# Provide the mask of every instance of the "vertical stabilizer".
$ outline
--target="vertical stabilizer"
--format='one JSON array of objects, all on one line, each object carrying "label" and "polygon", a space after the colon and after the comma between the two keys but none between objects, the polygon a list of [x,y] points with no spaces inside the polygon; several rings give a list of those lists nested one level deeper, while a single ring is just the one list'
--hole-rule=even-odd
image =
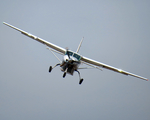
[{"label": "vertical stabilizer", "polygon": [[83,37],[80,43],[76,52],[77,54],[79,52],[82,42],[84,38],[85,37]]}]

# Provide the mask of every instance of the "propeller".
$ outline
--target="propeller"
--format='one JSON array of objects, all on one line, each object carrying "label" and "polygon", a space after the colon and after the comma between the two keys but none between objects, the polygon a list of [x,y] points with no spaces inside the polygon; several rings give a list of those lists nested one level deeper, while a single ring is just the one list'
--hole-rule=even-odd
[{"label": "propeller", "polygon": [[70,56],[68,50],[70,48],[67,47],[65,48],[69,59],[70,59]]},{"label": "propeller", "polygon": [[67,53],[69,60],[70,58],[70,56],[68,51],[67,49]]}]

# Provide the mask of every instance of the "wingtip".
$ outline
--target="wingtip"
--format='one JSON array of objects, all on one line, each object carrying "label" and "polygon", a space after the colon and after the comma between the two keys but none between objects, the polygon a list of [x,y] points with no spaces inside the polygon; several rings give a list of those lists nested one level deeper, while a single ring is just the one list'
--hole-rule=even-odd
[{"label": "wingtip", "polygon": [[3,24],[8,24],[5,22],[3,22]]}]

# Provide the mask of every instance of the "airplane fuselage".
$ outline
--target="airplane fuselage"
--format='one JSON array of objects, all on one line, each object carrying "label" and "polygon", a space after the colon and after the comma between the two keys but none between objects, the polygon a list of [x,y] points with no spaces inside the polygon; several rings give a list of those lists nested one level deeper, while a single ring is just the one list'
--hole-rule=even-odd
[{"label": "airplane fuselage", "polygon": [[61,71],[65,72],[71,75],[73,75],[74,71],[77,71],[78,68],[81,63],[80,60],[81,56],[78,54],[67,50],[65,54],[62,62],[60,66],[61,67]]}]

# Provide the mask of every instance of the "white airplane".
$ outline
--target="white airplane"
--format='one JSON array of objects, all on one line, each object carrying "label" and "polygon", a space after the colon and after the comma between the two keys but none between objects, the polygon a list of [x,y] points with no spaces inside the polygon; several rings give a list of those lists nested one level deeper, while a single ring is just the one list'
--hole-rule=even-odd
[{"label": "white airplane", "polygon": [[[82,62],[83,63],[90,66],[101,70],[101,68],[109,69],[110,70],[126,75],[134,76],[135,77],[148,81],[148,79],[144,77],[139,76],[135,74],[125,71],[121,69],[116,68],[100,62],[96,61],[80,55],[81,54],[78,54],[80,48],[82,43],[83,39],[81,41],[76,52],[74,52],[70,50],[62,48],[56,45],[46,41],[36,36],[22,30],[9,24],[5,22],[2,23],[14,29],[31,38],[47,46],[47,47],[54,55],[59,61],[61,63],[59,63],[52,67],[53,66],[50,66],[49,71],[50,73],[56,66],[60,66],[61,67],[61,71],[65,73],[63,73],[63,79],[66,75],[66,73],[73,75],[74,71],[78,72],[79,76],[79,84],[81,84],[83,82],[83,78],[81,78],[80,73],[78,70],[81,69],[85,69],[83,68],[79,68],[79,66]],[[62,61],[53,53],[55,52],[64,55],[63,59]]]}]

